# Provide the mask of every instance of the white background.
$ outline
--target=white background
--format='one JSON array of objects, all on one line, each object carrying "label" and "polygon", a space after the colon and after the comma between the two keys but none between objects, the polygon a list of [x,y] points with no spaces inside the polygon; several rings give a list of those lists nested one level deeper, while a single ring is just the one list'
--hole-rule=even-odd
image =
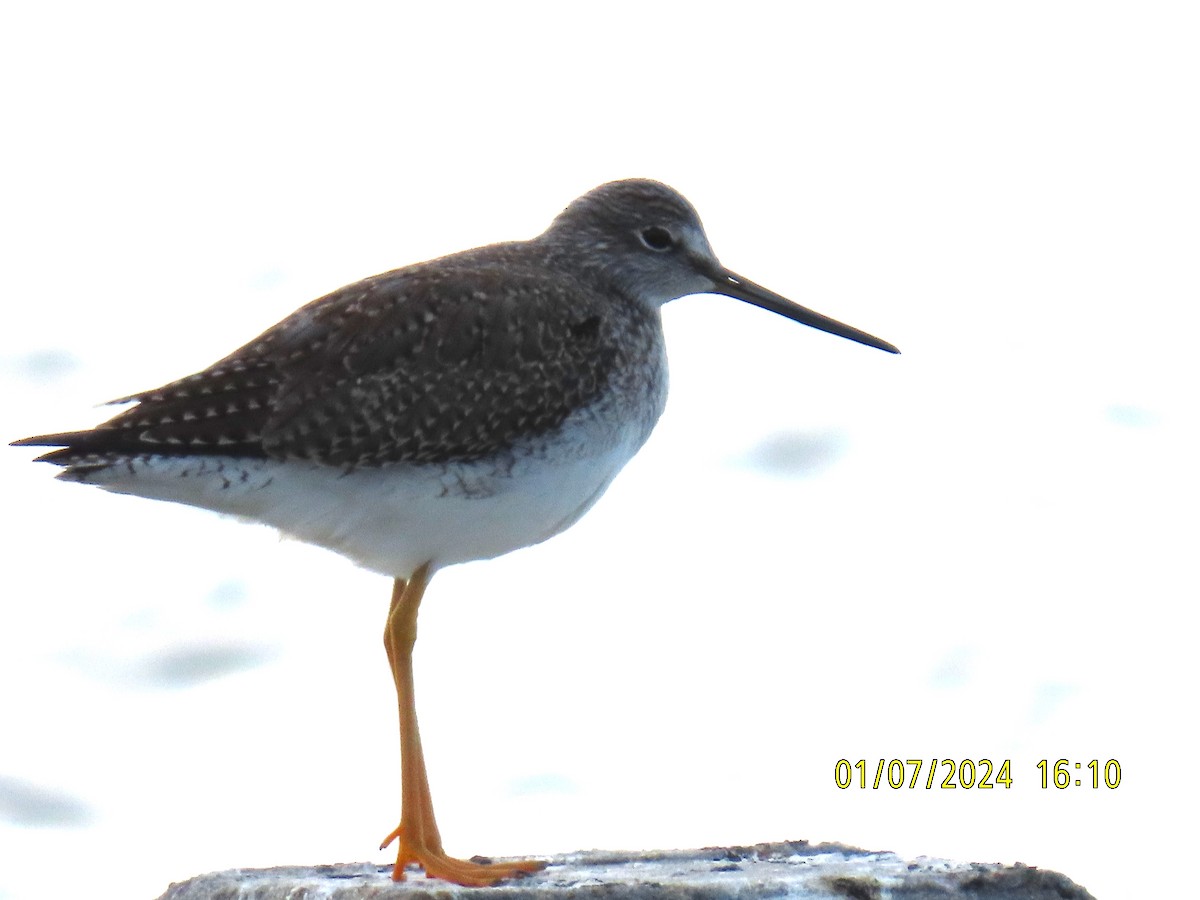
[{"label": "white background", "polygon": [[[716,296],[682,299],[665,310],[673,380],[671,403],[653,439],[581,525],[542,547],[440,573],[422,612],[416,679],[432,784],[448,849],[463,855],[686,846],[804,838],[978,861],[1014,861],[1061,870],[1101,898],[1166,895],[1172,855],[1194,847],[1195,747],[1196,458],[1200,34],[1193,4],[1146,3],[483,4],[433,12],[424,4],[32,4],[8,7],[0,33],[3,201],[0,438],[89,426],[107,415],[94,404],[200,369],[312,297],[369,274],[480,243],[535,235],[572,198],[604,180],[640,175],[667,181],[695,202],[724,264],[805,304],[898,344],[893,358]],[[373,849],[399,815],[394,705],[380,638],[389,584],[333,556],[209,514],[55,483],[26,448],[0,451],[0,898],[154,897],[171,881],[221,867],[389,859]],[[1012,790],[837,790],[837,759],[1011,759]],[[1120,788],[1041,790],[1041,759],[1120,760]]]}]

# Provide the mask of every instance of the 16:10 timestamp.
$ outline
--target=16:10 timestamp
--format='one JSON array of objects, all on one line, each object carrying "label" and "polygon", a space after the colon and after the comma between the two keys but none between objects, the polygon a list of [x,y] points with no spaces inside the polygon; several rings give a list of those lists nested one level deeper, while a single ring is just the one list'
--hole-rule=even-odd
[{"label": "16:10 timestamp", "polygon": [[1121,782],[1121,767],[1117,760],[1111,759],[1102,764],[1099,760],[1094,759],[1086,763],[1086,768],[1091,772],[1090,779],[1085,780],[1083,763],[1062,758],[1052,763],[1044,758],[1036,764],[1041,774],[1041,789],[1053,787],[1060,790],[1072,787],[1084,787],[1090,780],[1090,787],[1097,789],[1102,786],[1115,790]]}]

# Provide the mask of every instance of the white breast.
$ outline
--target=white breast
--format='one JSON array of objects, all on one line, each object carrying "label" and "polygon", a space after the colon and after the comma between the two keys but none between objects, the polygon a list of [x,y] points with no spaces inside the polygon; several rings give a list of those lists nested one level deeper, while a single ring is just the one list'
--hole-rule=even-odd
[{"label": "white breast", "polygon": [[407,577],[424,562],[432,562],[435,568],[498,556],[548,539],[576,522],[596,501],[644,441],[653,422],[632,422],[614,428],[612,421],[576,420],[551,440],[517,448],[497,458],[478,462],[425,465],[410,464],[346,470],[309,461],[200,456],[190,457],[152,456],[120,461],[80,479],[114,492],[191,505],[273,526],[285,535],[341,553],[365,568],[394,577]]}]

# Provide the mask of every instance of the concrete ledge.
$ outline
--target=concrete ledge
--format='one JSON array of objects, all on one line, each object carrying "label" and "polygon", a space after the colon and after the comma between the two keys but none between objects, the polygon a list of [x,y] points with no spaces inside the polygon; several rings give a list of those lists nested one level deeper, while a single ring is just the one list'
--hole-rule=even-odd
[{"label": "concrete ledge", "polygon": [[416,897],[441,900],[493,897],[504,900],[547,900],[556,893],[577,900],[632,898],[655,900],[744,900],[785,897],[797,900],[949,900],[956,897],[995,900],[1094,900],[1089,893],[1062,875],[1022,865],[963,863],[923,857],[908,862],[889,852],[871,852],[841,845],[791,841],[738,847],[636,852],[585,851],[552,857],[546,870],[521,880],[489,888],[464,888],[424,878],[417,869],[401,884],[390,881],[390,866],[366,863],[231,870],[203,875],[171,886],[159,900],[365,900],[369,898]]}]

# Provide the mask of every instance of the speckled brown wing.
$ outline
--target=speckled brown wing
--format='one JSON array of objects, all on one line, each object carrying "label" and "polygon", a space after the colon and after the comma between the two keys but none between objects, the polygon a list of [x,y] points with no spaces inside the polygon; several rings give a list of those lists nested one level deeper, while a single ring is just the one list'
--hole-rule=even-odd
[{"label": "speckled brown wing", "polygon": [[50,446],[63,448],[43,455],[38,460],[69,466],[103,466],[120,457],[155,455],[208,454],[249,457],[266,456],[260,440],[278,384],[278,374],[271,360],[234,355],[210,368],[159,388],[111,401],[115,403],[137,401],[137,405],[90,430],[37,436],[18,441],[15,445]]},{"label": "speckled brown wing", "polygon": [[470,461],[493,455],[521,437],[543,435],[560,425],[574,408],[588,405],[605,390],[618,359],[614,343],[604,340],[604,310],[611,314],[613,307],[572,283],[547,278],[545,272],[525,277],[511,267],[430,271],[418,267],[395,278],[364,283],[346,302],[319,308],[275,349],[282,378],[261,440],[269,456],[305,458],[336,465],[371,466],[400,462]]},{"label": "speckled brown wing", "polygon": [[567,280],[548,279],[544,271],[523,276],[512,260],[506,266],[438,266],[415,266],[358,282],[307,305],[250,343],[204,371],[129,398],[139,404],[90,431],[34,438],[22,443],[64,446],[42,458],[67,466],[109,455],[192,453],[308,459],[338,466],[375,466],[398,462],[469,461],[493,454],[519,437],[548,433],[563,422],[572,409],[589,404],[605,390],[619,362],[615,331],[623,326],[620,307]]}]

